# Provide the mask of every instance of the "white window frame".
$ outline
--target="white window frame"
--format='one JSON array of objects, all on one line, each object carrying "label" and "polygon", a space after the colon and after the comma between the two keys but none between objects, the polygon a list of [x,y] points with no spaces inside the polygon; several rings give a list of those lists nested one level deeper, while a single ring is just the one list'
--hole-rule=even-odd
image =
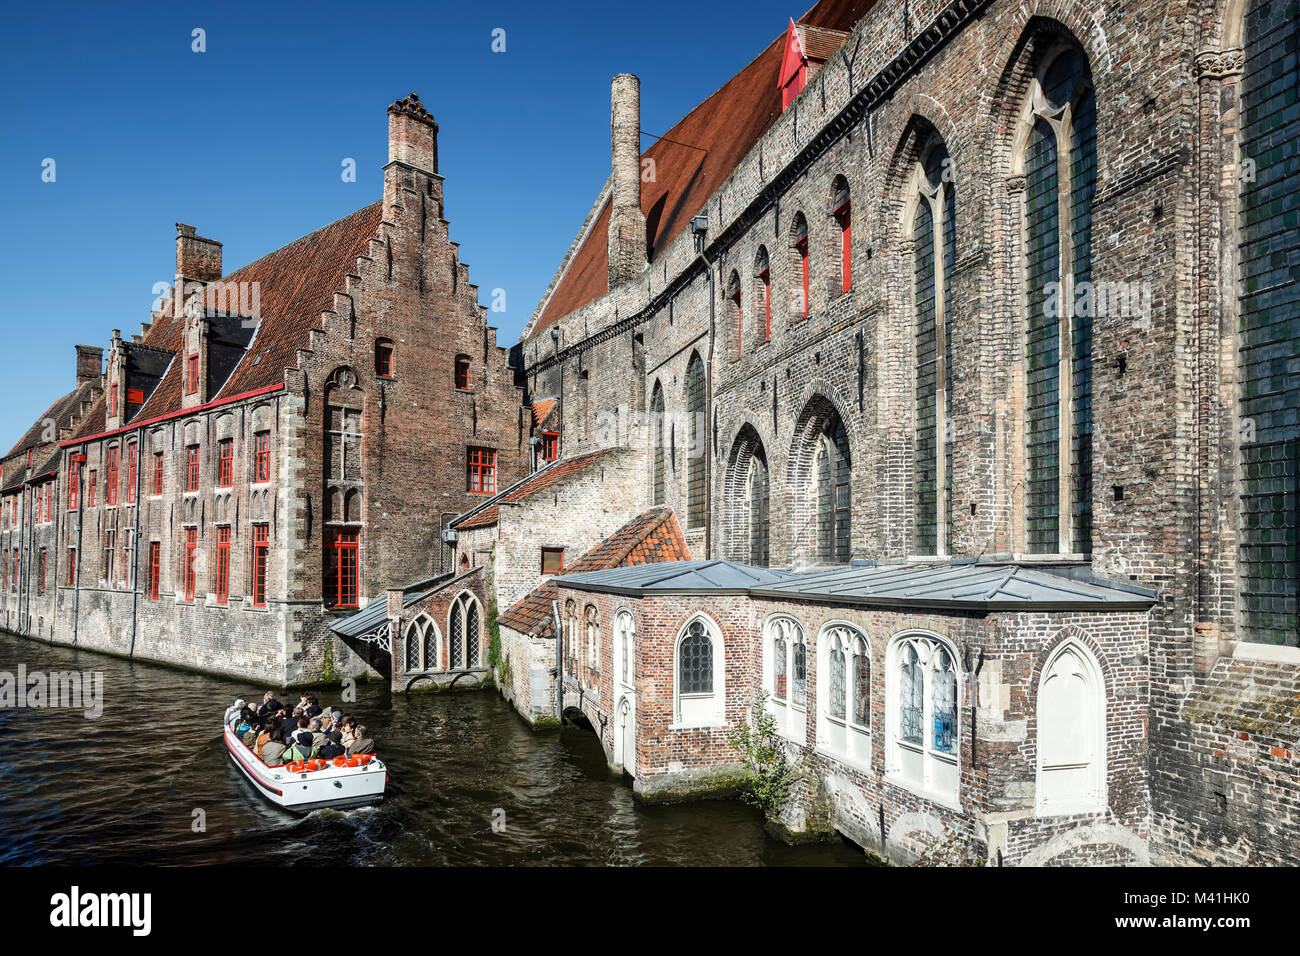
[{"label": "white window frame", "polygon": [[[959,809],[961,761],[961,744],[964,681],[960,659],[955,646],[950,640],[930,631],[908,631],[891,637],[886,654],[886,778],[888,782],[950,808]],[[950,655],[956,680],[954,746],[951,754],[937,750],[934,746],[934,717],[933,706],[935,665],[941,650]],[[922,699],[922,740],[920,746],[902,741],[901,729],[901,669],[907,647],[915,648],[923,676]]]},{"label": "white window frame", "polygon": [[[421,613],[409,622],[405,630],[407,649],[413,636],[418,643],[417,659],[421,665],[414,671],[408,670],[404,672],[409,673],[441,672],[443,641],[442,633],[435,620],[426,613]],[[425,637],[430,627],[434,632],[436,660],[431,665],[425,653]],[[405,658],[409,661],[409,649]]]},{"label": "white window frame", "polygon": [[[483,636],[487,626],[483,608],[477,597],[472,591],[466,589],[459,592],[448,606],[446,639],[448,643],[448,670],[482,669],[486,667]],[[468,665],[469,633],[469,607],[471,602],[477,609],[479,651],[477,661],[474,665]],[[453,616],[459,616],[461,627],[461,661],[457,665],[452,659],[452,649],[450,645],[450,637],[453,632],[452,623]]]},{"label": "white window frame", "polygon": [[[616,611],[614,620],[613,643],[614,668],[612,676],[615,687],[623,689],[626,694],[634,691],[636,682],[635,667],[636,656],[635,647],[636,633],[634,616],[627,608],[621,608]],[[616,700],[625,694],[615,693]]]},{"label": "white window frame", "polygon": [[[824,624],[818,636],[818,685],[819,691],[817,713],[817,752],[869,771],[872,764],[872,731],[870,726],[864,728],[853,720],[856,702],[856,682],[851,661],[857,652],[866,656],[871,666],[872,680],[874,684],[875,663],[872,659],[870,643],[861,629],[844,621],[831,621]],[[845,670],[844,679],[845,716],[841,718],[830,713],[830,658],[836,650],[843,654]],[[868,697],[868,713],[870,713],[870,697]]]},{"label": "white window frame", "polygon": [[[807,738],[807,680],[808,648],[803,626],[793,618],[783,615],[770,618],[763,627],[763,687],[767,695],[767,708],[776,720],[778,733],[783,737],[804,746]],[[805,687],[804,705],[793,702],[795,644],[804,647]],[[787,690],[784,698],[778,696],[776,684],[775,645],[778,638],[785,638]]]},{"label": "white window frame", "polygon": [[[1107,702],[1103,675],[1096,657],[1088,647],[1071,637],[1055,648],[1043,666],[1038,683],[1036,701],[1036,724],[1038,735],[1036,746],[1035,812],[1039,816],[1055,816],[1106,812],[1108,805],[1106,745]],[[1094,751],[1091,765],[1084,765],[1091,786],[1081,794],[1075,791],[1069,799],[1050,799],[1045,796],[1044,777],[1045,765],[1043,741],[1044,720],[1042,710],[1043,688],[1054,667],[1067,653],[1075,658],[1086,678],[1094,709],[1092,734]]]},{"label": "white window frame", "polygon": [[[690,616],[679,629],[673,644],[673,688],[674,722],[669,729],[694,729],[726,726],[725,709],[726,694],[725,679],[725,647],[720,626],[709,616],[701,612]],[[682,642],[695,622],[703,623],[706,635],[712,643],[711,661],[712,669],[712,692],[705,694],[681,694],[680,654]]]}]

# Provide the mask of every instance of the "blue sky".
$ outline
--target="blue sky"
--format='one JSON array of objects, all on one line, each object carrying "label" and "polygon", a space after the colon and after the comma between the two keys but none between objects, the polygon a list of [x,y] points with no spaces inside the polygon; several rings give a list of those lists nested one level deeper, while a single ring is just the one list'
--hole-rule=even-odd
[{"label": "blue sky", "polygon": [[[227,272],[381,197],[388,103],[415,90],[440,124],[439,155],[452,234],[486,305],[493,288],[506,290],[506,312],[492,314],[502,343],[516,340],[609,171],[609,80],[616,72],[636,72],[642,79],[642,129],[660,134],[759,53],[811,0],[735,0],[723,5],[664,0],[652,6],[618,3],[218,3],[10,5],[0,43],[0,75],[5,135],[0,151],[0,278],[7,295],[1,320],[6,347],[0,450],[6,450],[53,400],[74,385],[74,343],[107,345],[113,327],[129,335],[147,320],[154,284],[172,279],[176,221],[222,242]],[[357,182],[341,181],[343,159],[356,159]],[[492,30],[504,29],[506,52],[492,52]],[[206,52],[191,51],[195,28],[206,32]],[[54,159],[55,182],[41,181],[46,158]]]}]

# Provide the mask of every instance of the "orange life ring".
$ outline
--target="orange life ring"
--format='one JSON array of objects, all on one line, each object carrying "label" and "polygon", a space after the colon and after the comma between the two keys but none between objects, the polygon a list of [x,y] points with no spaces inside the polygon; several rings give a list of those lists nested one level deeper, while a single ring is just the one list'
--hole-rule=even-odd
[{"label": "orange life ring", "polygon": [[343,758],[347,767],[356,767],[360,765],[359,759],[354,755]]},{"label": "orange life ring", "polygon": [[333,765],[336,767],[341,767],[346,765],[347,761],[345,757],[341,756],[337,756],[333,758]]},{"label": "orange life ring", "polygon": [[372,755],[366,754],[357,755],[361,766],[363,766],[369,763],[372,758]]}]

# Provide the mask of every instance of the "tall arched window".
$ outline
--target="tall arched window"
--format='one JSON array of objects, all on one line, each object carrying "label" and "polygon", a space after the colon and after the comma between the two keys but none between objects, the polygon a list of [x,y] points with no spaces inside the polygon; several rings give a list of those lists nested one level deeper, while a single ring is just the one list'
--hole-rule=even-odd
[{"label": "tall arched window", "polygon": [[456,598],[449,611],[448,629],[449,659],[449,667],[453,669],[478,667],[480,659],[480,630],[481,620],[478,602],[470,593],[464,592]]},{"label": "tall arched window", "polygon": [[704,527],[706,518],[705,459],[707,452],[705,436],[705,398],[704,367],[698,353],[693,353],[687,368],[685,396],[686,400],[688,445],[687,452],[687,526],[692,529]]},{"label": "tall arched window", "polygon": [[586,633],[586,676],[589,683],[593,685],[597,682],[599,671],[600,652],[599,641],[599,615],[595,605],[587,605],[584,610]]},{"label": "tall arched window", "polygon": [[1067,641],[1056,650],[1045,666],[1039,687],[1037,708],[1038,750],[1036,805],[1039,814],[1057,814],[1097,812],[1105,809],[1104,763],[1105,743],[1104,694],[1100,672],[1091,653],[1075,641]]},{"label": "tall arched window", "polygon": [[680,726],[715,726],[724,723],[725,708],[724,667],[721,638],[712,624],[700,616],[689,621],[679,635],[675,651],[676,718]]},{"label": "tall arched window", "polygon": [[757,323],[762,323],[756,328],[761,328],[761,341],[766,342],[771,340],[771,288],[769,255],[765,246],[760,246],[756,254],[754,272],[755,280],[755,301],[753,313]]},{"label": "tall arched window", "polygon": [[630,690],[635,686],[635,673],[634,622],[631,614],[625,610],[620,610],[615,617],[614,653],[615,659],[614,678],[623,689]]},{"label": "tall arched window", "polygon": [[664,449],[665,407],[663,390],[660,384],[657,380],[652,391],[651,410],[651,425],[653,447],[652,474],[652,487],[653,505],[660,506],[665,505],[665,456]]},{"label": "tall arched window", "polygon": [[955,209],[954,188],[948,173],[951,167],[946,148],[939,143],[930,147],[923,163],[917,163],[911,182],[916,204],[912,223],[916,360],[915,379],[916,424],[914,459],[915,521],[914,549],[920,555],[951,554],[951,464],[952,314],[949,278],[955,261]]},{"label": "tall arched window", "polygon": [[835,177],[831,194],[831,216],[838,238],[838,263],[840,286],[842,293],[848,293],[852,286],[851,244],[851,216],[849,187],[846,179],[842,175]]},{"label": "tall arched window", "polygon": [[421,614],[408,625],[405,632],[406,672],[442,670],[440,636],[436,623],[426,615]]},{"label": "tall arched window", "polygon": [[792,271],[792,277],[795,284],[791,290],[792,316],[797,319],[807,318],[810,310],[809,290],[810,286],[809,238],[807,221],[802,213],[797,213],[792,222],[790,236],[790,244]]},{"label": "tall arched window", "polygon": [[817,558],[824,563],[848,563],[850,555],[851,472],[847,437],[842,420],[836,416],[818,442],[814,468],[817,508]]},{"label": "tall arched window", "polygon": [[579,660],[578,614],[576,603],[571,599],[565,602],[565,626],[566,648],[565,659],[567,672],[576,678],[578,674]]},{"label": "tall arched window", "polygon": [[956,799],[959,776],[959,683],[955,653],[945,641],[929,635],[909,635],[893,639],[887,653],[887,738],[886,757],[888,774],[901,784],[951,803]]},{"label": "tall arched window", "polygon": [[1238,576],[1241,599],[1241,638],[1251,642],[1300,646],[1300,528],[1296,502],[1300,495],[1300,384],[1296,356],[1300,355],[1300,283],[1296,263],[1300,261],[1300,237],[1295,210],[1300,207],[1300,115],[1296,110],[1297,4],[1248,0],[1243,27],[1245,55],[1240,89],[1239,132],[1241,161],[1238,207],[1238,369],[1240,474]]},{"label": "tall arched window", "polygon": [[739,273],[733,269],[727,284],[727,299],[728,323],[734,331],[734,345],[730,350],[730,356],[733,361],[739,360],[743,352],[743,334],[744,320],[742,302],[742,291]]},{"label": "tall arched window", "polygon": [[855,628],[845,625],[832,625],[823,630],[818,642],[822,652],[821,666],[827,688],[819,712],[818,747],[826,753],[863,766],[869,766],[871,757],[870,716],[870,655],[865,636]]},{"label": "tall arched window", "polygon": [[1088,63],[1079,49],[1067,48],[1045,58],[1032,82],[1021,129],[1023,144],[1019,157],[1024,172],[1025,265],[1028,317],[1026,332],[1026,454],[1027,482],[1025,508],[1026,549],[1032,553],[1091,552],[1092,395],[1091,210],[1096,181],[1095,102]]},{"label": "tall arched window", "polygon": [[776,721],[778,733],[801,744],[806,740],[806,644],[803,628],[791,618],[777,617],[768,621],[764,630],[763,664],[764,670],[764,689],[768,696],[768,706]]},{"label": "tall arched window", "polygon": [[769,514],[769,481],[767,465],[761,447],[751,460],[748,487],[749,525],[749,563],[758,567],[767,567],[770,559],[769,538],[770,527]]}]

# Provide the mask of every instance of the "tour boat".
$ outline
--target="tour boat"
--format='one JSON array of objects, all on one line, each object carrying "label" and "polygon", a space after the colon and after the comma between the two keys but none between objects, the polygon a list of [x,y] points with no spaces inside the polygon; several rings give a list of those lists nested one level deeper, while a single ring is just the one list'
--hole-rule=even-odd
[{"label": "tour boat", "polygon": [[224,739],[229,756],[262,796],[276,806],[297,814],[305,814],[322,808],[345,809],[377,804],[383,800],[387,777],[386,765],[376,755],[359,755],[331,758],[322,758],[272,767],[266,765],[244,744],[230,727],[224,727]]}]

